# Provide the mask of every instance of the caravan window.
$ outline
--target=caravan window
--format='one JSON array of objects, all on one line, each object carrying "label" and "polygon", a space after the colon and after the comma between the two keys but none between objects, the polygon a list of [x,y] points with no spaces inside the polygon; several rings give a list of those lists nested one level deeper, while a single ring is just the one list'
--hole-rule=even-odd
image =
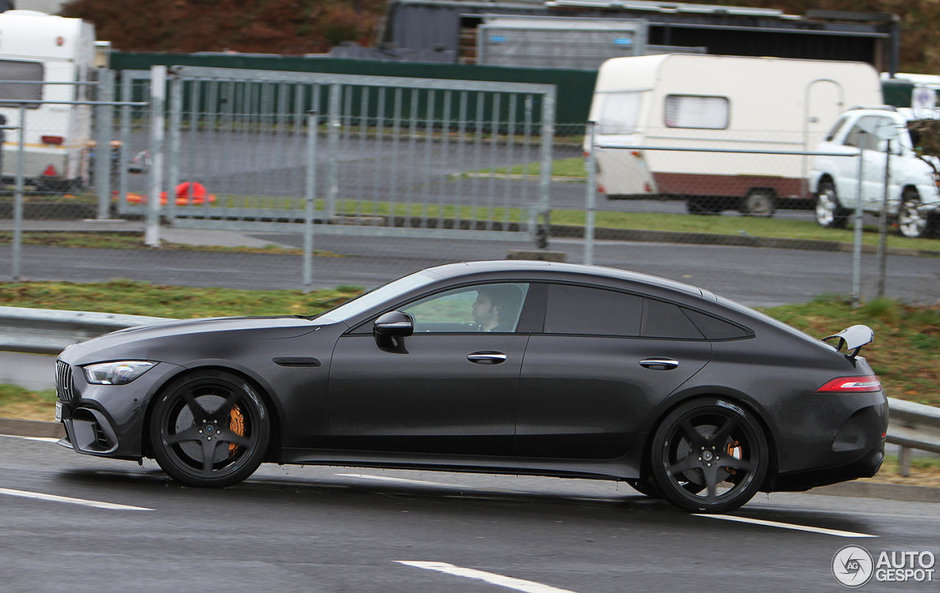
[{"label": "caravan window", "polygon": [[727,129],[729,121],[729,102],[726,97],[683,95],[667,95],[665,99],[664,119],[667,127],[676,128]]},{"label": "caravan window", "polygon": [[640,106],[641,92],[637,91],[630,92],[620,92],[602,93],[601,110],[598,123],[598,133],[603,135],[608,134],[629,134],[635,131]]},{"label": "caravan window", "polygon": [[[44,77],[43,64],[39,62],[0,60],[0,80],[7,81],[42,81]],[[25,101],[38,101],[42,99],[42,85],[36,84],[14,84],[0,84],[0,103],[4,100]],[[38,108],[39,104],[30,104],[29,108]]]}]

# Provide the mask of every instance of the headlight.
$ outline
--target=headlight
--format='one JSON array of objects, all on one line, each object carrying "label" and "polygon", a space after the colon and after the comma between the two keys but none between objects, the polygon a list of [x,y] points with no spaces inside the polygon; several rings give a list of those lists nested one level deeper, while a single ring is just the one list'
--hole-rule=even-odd
[{"label": "headlight", "polygon": [[146,361],[115,361],[88,365],[83,368],[86,379],[90,384],[123,385],[131,382],[153,367],[157,363]]}]

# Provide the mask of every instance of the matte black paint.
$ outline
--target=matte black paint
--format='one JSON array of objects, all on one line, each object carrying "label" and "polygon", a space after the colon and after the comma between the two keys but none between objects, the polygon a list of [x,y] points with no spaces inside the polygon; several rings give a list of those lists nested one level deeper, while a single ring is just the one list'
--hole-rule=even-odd
[{"label": "matte black paint", "polygon": [[[677,404],[699,396],[719,396],[752,411],[764,426],[772,449],[772,469],[764,488],[805,488],[828,481],[873,475],[882,459],[888,407],[883,393],[821,394],[814,391],[833,377],[874,374],[862,357],[851,361],[828,346],[700,289],[653,277],[604,268],[540,262],[479,262],[444,266],[424,271],[433,281],[340,323],[320,325],[317,320],[297,317],[233,318],[175,322],[119,331],[67,348],[59,358],[73,366],[76,399],[64,405],[64,422],[68,431],[77,408],[100,411],[119,442],[109,456],[132,459],[148,455],[145,424],[154,395],[175,376],[200,368],[222,368],[245,376],[260,389],[276,421],[268,460],[289,463],[336,463],[396,467],[419,467],[629,479],[640,477],[649,441],[658,421]],[[545,282],[598,286],[658,299],[725,320],[742,328],[738,339],[694,340],[542,334],[539,313],[545,309]],[[380,343],[370,332],[373,319],[437,291],[487,281],[533,282],[519,334],[428,334],[397,337],[394,345]],[[125,386],[87,385],[79,366],[112,360],[152,360],[160,363]],[[642,368],[640,359],[665,356],[680,361],[676,370]],[[506,353],[505,363],[473,364],[466,355],[479,351]]]}]

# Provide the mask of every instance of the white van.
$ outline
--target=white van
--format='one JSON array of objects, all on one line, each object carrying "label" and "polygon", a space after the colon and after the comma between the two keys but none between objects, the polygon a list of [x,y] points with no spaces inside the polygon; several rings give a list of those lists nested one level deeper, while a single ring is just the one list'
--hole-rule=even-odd
[{"label": "white van", "polygon": [[[92,92],[87,85],[61,84],[12,84],[17,81],[32,82],[87,82],[93,79],[95,52],[95,32],[92,24],[77,18],[66,18],[29,10],[13,10],[0,13],[0,82],[0,113],[5,117],[7,126],[20,126],[18,106],[3,100],[67,101],[88,100]],[[88,144],[91,139],[91,106],[44,104],[31,104],[26,109],[24,172],[26,179],[46,189],[64,188],[77,184],[87,174]],[[17,130],[7,130],[4,136],[2,163],[2,176],[8,179],[14,177],[17,171],[19,134]]]},{"label": "white van", "polygon": [[[850,105],[882,103],[882,92],[878,72],[866,63],[795,59],[682,54],[667,54],[609,59],[599,69],[589,118],[596,123],[597,146],[624,146],[724,150],[730,149],[796,152],[813,151],[833,121]],[[663,197],[688,199],[689,211],[697,212],[736,208],[747,214],[771,216],[780,200],[796,199],[811,204],[812,196],[807,183],[811,157],[738,153],[600,148],[595,152],[598,169],[598,189],[611,198],[640,198]]]}]

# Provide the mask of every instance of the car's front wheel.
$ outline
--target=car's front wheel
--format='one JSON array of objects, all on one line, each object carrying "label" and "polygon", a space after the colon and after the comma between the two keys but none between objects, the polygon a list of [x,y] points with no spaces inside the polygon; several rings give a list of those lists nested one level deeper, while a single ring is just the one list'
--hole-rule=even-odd
[{"label": "car's front wheel", "polygon": [[821,226],[829,228],[844,228],[847,222],[849,211],[840,205],[838,199],[834,185],[829,181],[825,181],[820,183],[816,198],[815,215],[817,221]]},{"label": "car's front wheel", "polygon": [[149,435],[155,459],[166,473],[183,484],[200,487],[225,487],[242,481],[255,471],[264,457],[270,437],[270,421],[266,407],[255,389],[239,376],[220,371],[203,371],[187,375],[171,383],[159,394],[151,415]]},{"label": "car's front wheel", "polygon": [[752,414],[735,404],[718,398],[694,400],[684,403],[667,415],[654,433],[651,449],[651,468],[653,480],[665,499],[690,512],[719,513],[731,511],[746,503],[759,489],[766,475],[769,461],[769,449],[767,439],[760,424]]},{"label": "car's front wheel", "polygon": [[898,213],[898,224],[900,233],[905,236],[914,238],[926,236],[930,230],[930,220],[927,214],[920,210],[921,203],[919,195],[916,190],[908,188],[904,190],[900,207]]}]

